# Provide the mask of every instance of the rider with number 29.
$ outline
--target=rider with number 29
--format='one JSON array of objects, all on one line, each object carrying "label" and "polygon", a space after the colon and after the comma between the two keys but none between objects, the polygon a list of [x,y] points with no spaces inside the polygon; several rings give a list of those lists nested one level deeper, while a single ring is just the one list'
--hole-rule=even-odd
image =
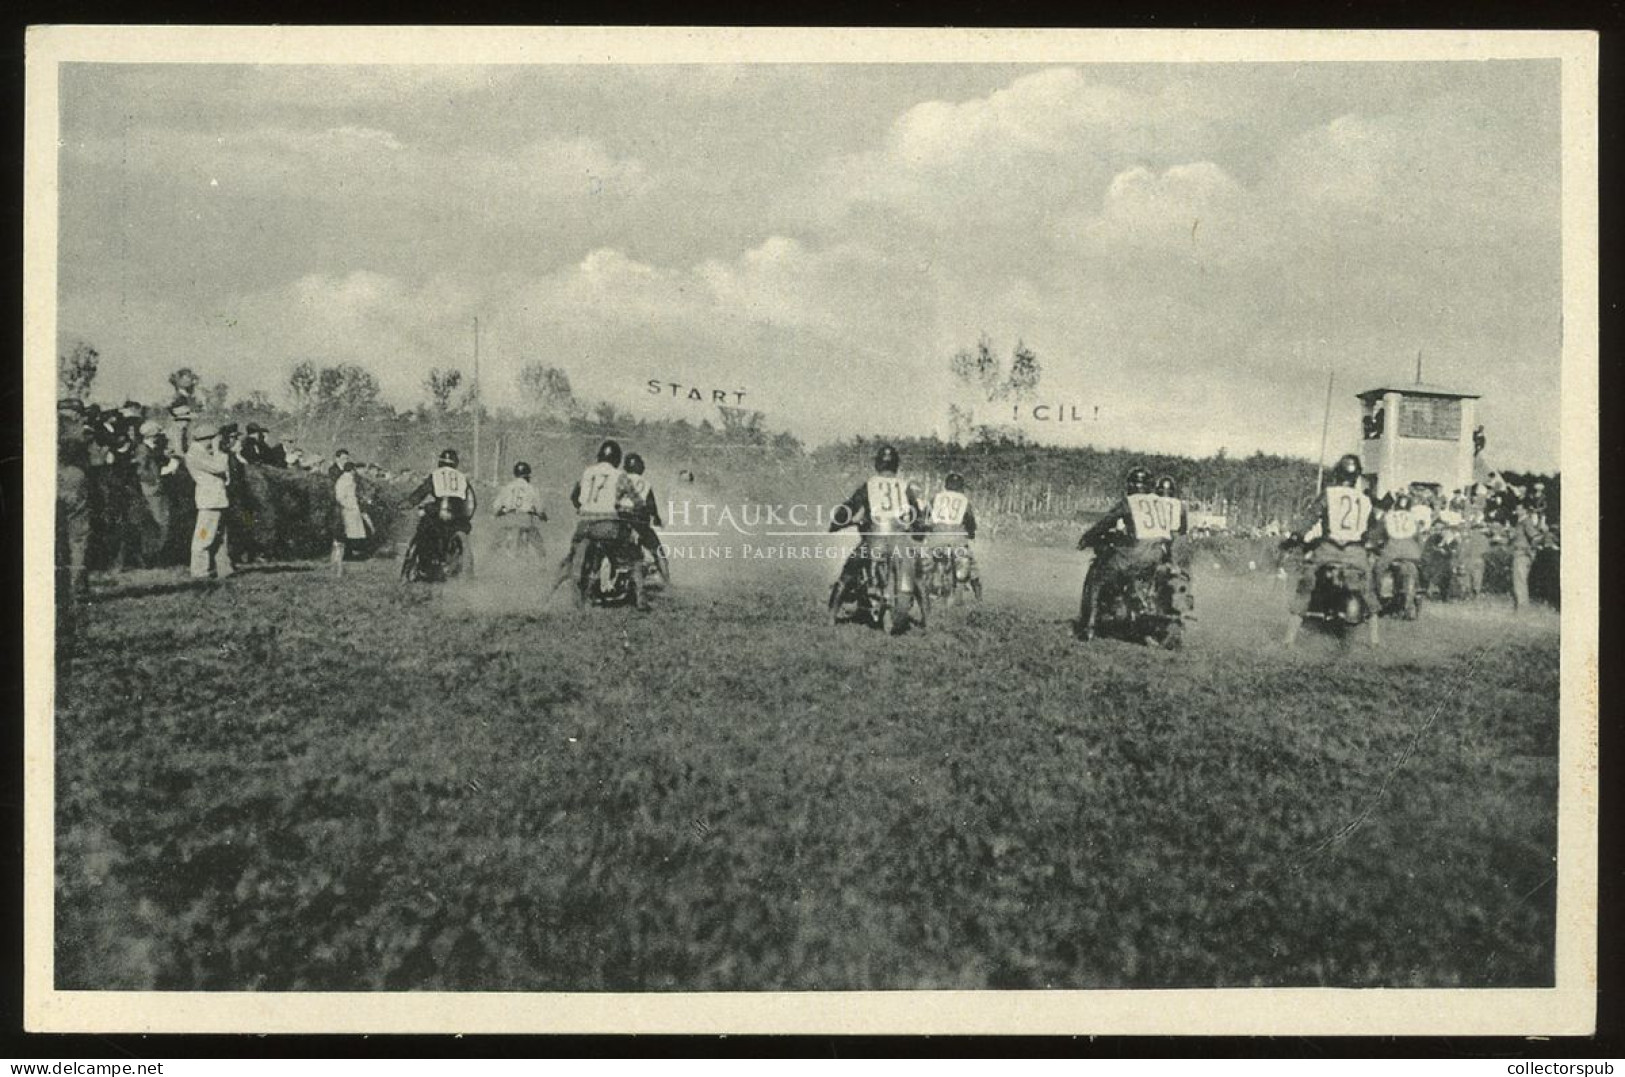
[{"label": "rider with number 29", "polygon": [[1158,495],[1150,471],[1137,465],[1125,476],[1125,493],[1115,506],[1080,537],[1078,550],[1093,548],[1096,553],[1086,573],[1080,609],[1079,632],[1084,639],[1093,638],[1100,592],[1116,573],[1151,568],[1167,559],[1170,542],[1175,534],[1183,532],[1185,523],[1183,505],[1176,497]]},{"label": "rider with number 29", "polygon": [[918,559],[908,544],[912,535],[924,532],[926,513],[919,485],[899,477],[900,456],[892,445],[881,445],[874,459],[874,474],[834,511],[829,529],[831,533],[848,526],[856,526],[864,539],[848,556],[842,568],[839,582],[844,590],[860,586],[865,559],[870,556],[879,558],[894,549],[902,549],[907,567],[898,581],[899,589],[912,594],[917,577]]}]

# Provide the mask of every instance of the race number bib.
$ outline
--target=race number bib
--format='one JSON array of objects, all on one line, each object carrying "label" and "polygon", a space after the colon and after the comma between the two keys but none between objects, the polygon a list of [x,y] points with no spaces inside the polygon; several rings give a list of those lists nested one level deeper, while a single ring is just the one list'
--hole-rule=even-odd
[{"label": "race number bib", "polygon": [[620,472],[606,467],[602,469],[591,468],[584,474],[581,483],[581,499],[580,510],[584,513],[614,515],[618,509],[616,503]]},{"label": "race number bib", "polygon": [[1409,511],[1395,510],[1387,515],[1384,522],[1388,536],[1393,539],[1402,540],[1414,538],[1419,530],[1419,522]]},{"label": "race number bib", "polygon": [[893,476],[874,476],[867,481],[867,493],[871,523],[883,529],[888,529],[896,524],[904,522],[909,508],[904,480]]},{"label": "race number bib", "polygon": [[635,492],[636,498],[639,504],[645,502],[652,485],[645,475],[629,475],[628,477]]},{"label": "race number bib", "polygon": [[1357,490],[1346,487],[1327,487],[1326,492],[1326,536],[1333,541],[1344,545],[1360,541],[1366,532],[1371,510],[1370,500]]},{"label": "race number bib", "polygon": [[465,476],[455,468],[437,468],[432,474],[433,491],[436,498],[465,498],[467,494],[467,481]]},{"label": "race number bib", "polygon": [[931,521],[933,525],[950,528],[957,527],[962,523],[968,504],[968,499],[964,494],[952,491],[941,491],[933,499]]},{"label": "race number bib", "polygon": [[1132,494],[1127,499],[1134,525],[1136,537],[1141,540],[1167,539],[1171,537],[1172,527],[1170,500],[1150,494]]}]

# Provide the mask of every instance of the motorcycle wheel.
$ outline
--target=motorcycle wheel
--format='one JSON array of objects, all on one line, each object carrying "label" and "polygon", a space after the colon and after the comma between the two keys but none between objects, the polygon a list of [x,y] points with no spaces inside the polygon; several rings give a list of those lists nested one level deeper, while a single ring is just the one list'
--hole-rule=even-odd
[{"label": "motorcycle wheel", "polygon": [[1170,651],[1177,651],[1183,649],[1183,623],[1175,621],[1165,626],[1162,634],[1161,643],[1162,647]]},{"label": "motorcycle wheel", "polygon": [[462,534],[454,531],[446,540],[442,565],[442,577],[448,581],[462,574],[464,563],[465,546]]},{"label": "motorcycle wheel", "polygon": [[417,544],[415,538],[410,540],[402,559],[400,578],[402,582],[416,582],[419,578],[417,558]]}]

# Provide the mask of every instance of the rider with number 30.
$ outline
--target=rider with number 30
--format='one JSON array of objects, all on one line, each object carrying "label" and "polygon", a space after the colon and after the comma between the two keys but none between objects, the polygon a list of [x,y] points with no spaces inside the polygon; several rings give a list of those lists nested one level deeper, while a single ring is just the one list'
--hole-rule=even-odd
[{"label": "rider with number 30", "polygon": [[1081,535],[1077,549],[1093,548],[1096,552],[1086,574],[1080,607],[1079,633],[1086,641],[1094,636],[1101,590],[1115,573],[1156,564],[1167,558],[1170,540],[1185,529],[1183,504],[1175,497],[1159,495],[1155,490],[1151,472],[1137,465],[1126,474],[1125,494],[1112,509]]}]

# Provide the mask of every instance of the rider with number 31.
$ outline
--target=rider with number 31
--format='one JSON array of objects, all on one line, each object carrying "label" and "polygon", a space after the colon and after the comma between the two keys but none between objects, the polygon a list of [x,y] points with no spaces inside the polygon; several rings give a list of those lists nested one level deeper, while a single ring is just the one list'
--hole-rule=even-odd
[{"label": "rider with number 31", "polygon": [[868,558],[884,559],[893,552],[902,552],[904,569],[898,582],[898,590],[912,595],[917,581],[918,559],[909,544],[912,535],[924,531],[926,514],[919,485],[899,477],[900,456],[892,445],[881,445],[874,459],[874,474],[833,512],[829,531],[833,533],[847,526],[856,526],[864,539],[846,558],[836,585],[838,594],[861,588],[865,563]]}]

